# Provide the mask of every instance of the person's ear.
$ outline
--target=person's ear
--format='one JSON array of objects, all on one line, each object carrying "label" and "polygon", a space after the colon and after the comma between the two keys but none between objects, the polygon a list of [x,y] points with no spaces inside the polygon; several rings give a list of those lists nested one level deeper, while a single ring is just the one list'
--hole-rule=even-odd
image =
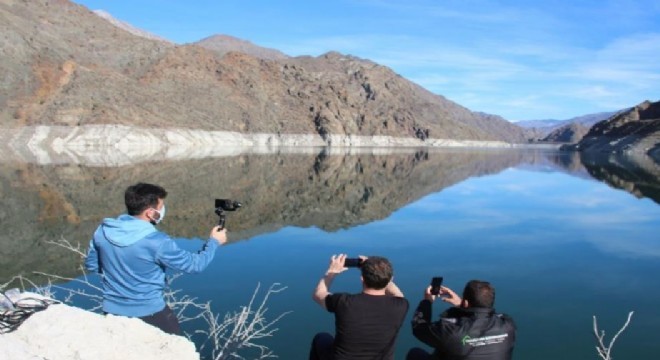
[{"label": "person's ear", "polygon": [[464,308],[469,308],[469,304],[468,300],[464,299],[463,298],[461,305]]},{"label": "person's ear", "polygon": [[156,210],[155,209],[150,207],[144,210],[143,215],[147,218],[152,221],[156,221],[158,218],[156,214]]}]

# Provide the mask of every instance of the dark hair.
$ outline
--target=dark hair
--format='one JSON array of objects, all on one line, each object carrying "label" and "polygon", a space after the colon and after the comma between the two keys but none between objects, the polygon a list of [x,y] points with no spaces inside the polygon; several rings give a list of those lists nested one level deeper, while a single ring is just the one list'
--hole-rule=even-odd
[{"label": "dark hair", "polygon": [[362,276],[364,283],[367,288],[378,290],[385,288],[391,280],[393,276],[393,271],[392,266],[388,259],[382,257],[374,256],[366,259],[360,266]]},{"label": "dark hair", "polygon": [[157,207],[159,199],[165,199],[167,195],[165,189],[157,185],[142,183],[138,183],[127,188],[125,192],[125,204],[129,215],[137,215],[141,213],[145,210],[151,207]]},{"label": "dark hair", "polygon": [[463,299],[468,301],[469,306],[472,307],[493,308],[495,299],[495,289],[489,282],[477,280],[470,280],[466,285],[463,294]]}]

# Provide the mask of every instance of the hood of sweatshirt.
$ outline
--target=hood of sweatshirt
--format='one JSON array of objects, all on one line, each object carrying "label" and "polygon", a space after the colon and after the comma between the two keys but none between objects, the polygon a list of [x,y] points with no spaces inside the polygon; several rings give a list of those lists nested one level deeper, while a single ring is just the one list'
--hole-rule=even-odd
[{"label": "hood of sweatshirt", "polygon": [[122,247],[129,246],[151,234],[158,231],[151,223],[126,214],[123,214],[116,218],[108,218],[104,219],[99,230],[101,230],[108,241],[114,245]]}]

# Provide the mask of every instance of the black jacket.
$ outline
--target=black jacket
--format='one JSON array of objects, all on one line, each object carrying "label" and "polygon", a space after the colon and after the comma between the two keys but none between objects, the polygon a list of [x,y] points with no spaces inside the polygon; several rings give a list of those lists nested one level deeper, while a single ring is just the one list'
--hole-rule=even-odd
[{"label": "black jacket", "polygon": [[432,311],[432,303],[427,300],[422,300],[416,310],[412,322],[413,333],[416,338],[435,349],[433,359],[454,360],[510,360],[513,352],[516,328],[512,318],[503,314],[495,314],[494,309],[482,308],[464,308],[452,307],[443,313],[439,321],[431,323]]}]

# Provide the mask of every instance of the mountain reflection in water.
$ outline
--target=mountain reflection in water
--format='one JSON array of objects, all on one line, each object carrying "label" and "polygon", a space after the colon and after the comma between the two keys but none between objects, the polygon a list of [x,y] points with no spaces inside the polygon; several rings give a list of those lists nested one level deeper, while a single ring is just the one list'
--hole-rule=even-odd
[{"label": "mountain reflection in water", "polygon": [[227,227],[231,230],[230,241],[237,241],[277,230],[283,226],[317,227],[327,231],[335,231],[385,218],[403,206],[472,177],[493,174],[512,167],[530,167],[565,172],[582,177],[593,176],[614,186],[659,201],[657,167],[595,161],[590,158],[586,168],[581,163],[579,154],[552,151],[512,150],[415,150],[385,154],[380,153],[334,154],[325,149],[296,154],[243,154],[232,157],[197,159],[184,161],[143,163],[113,167],[91,167],[79,164],[40,165],[15,161],[0,162],[0,194],[3,200],[0,215],[3,230],[0,235],[0,284],[15,275],[39,271],[66,276],[79,274],[75,254],[55,248],[46,242],[63,238],[85,249],[93,231],[104,217],[113,217],[124,212],[123,193],[126,187],[139,181],[163,185],[169,192],[167,217],[162,226],[167,233],[182,237],[205,237],[217,219],[213,211],[213,201],[217,196],[242,201],[243,209],[228,214]]},{"label": "mountain reflection in water", "polygon": [[634,195],[639,198],[650,198],[660,205],[660,165],[647,156],[627,156],[619,154],[607,154],[599,153],[593,154],[587,153],[582,155],[581,160],[589,173],[592,177],[606,183],[615,188],[624,190]]}]

